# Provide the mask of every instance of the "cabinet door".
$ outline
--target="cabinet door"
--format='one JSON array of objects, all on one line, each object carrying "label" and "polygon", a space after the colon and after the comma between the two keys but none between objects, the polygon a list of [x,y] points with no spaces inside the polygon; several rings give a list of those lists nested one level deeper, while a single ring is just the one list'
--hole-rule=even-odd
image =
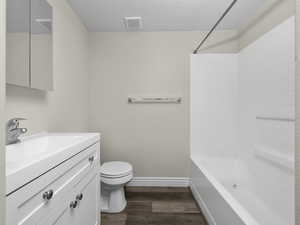
[{"label": "cabinet door", "polygon": [[20,86],[29,87],[30,85],[30,69],[29,65],[30,59],[30,25],[29,21],[30,15],[30,0],[7,0],[7,16],[6,55],[6,63],[7,67],[6,78],[6,83]]},{"label": "cabinet door", "polygon": [[52,8],[46,0],[31,0],[31,55],[30,53],[31,58],[30,65],[31,69],[30,73],[31,81],[31,87],[35,89],[46,90],[53,90],[53,78],[52,71],[53,67],[52,50],[53,46],[52,37]]},{"label": "cabinet door", "polygon": [[98,207],[100,203],[98,194],[100,189],[99,188],[99,184],[98,174],[92,174],[94,175],[87,180],[87,181],[78,193],[78,194],[82,194],[82,200],[79,201],[78,207],[74,209],[74,221],[73,225],[91,225],[100,224],[99,221],[100,214],[99,207]]}]

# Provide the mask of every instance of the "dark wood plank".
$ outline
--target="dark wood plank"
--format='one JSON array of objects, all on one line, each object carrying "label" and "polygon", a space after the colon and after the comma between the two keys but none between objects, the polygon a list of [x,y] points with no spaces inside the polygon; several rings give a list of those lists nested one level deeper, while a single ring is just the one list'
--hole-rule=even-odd
[{"label": "dark wood plank", "polygon": [[129,214],[126,223],[126,225],[206,225],[206,223],[204,219],[201,214],[173,214],[147,213],[142,213],[138,214]]},{"label": "dark wood plank", "polygon": [[179,201],[186,202],[190,202],[195,200],[190,192],[126,192],[126,197],[128,201],[174,201],[181,202]]},{"label": "dark wood plank", "polygon": [[126,206],[125,212],[130,213],[144,212],[148,212],[151,213],[152,211],[152,202],[150,201],[128,201],[127,204],[127,208]]},{"label": "dark wood plank", "polygon": [[153,213],[148,224],[151,225],[206,225],[205,221],[201,214],[161,214]]},{"label": "dark wood plank", "polygon": [[106,213],[102,213],[101,216],[101,225],[125,225],[127,220],[127,215],[126,213],[110,214]]},{"label": "dark wood plank", "polygon": [[157,201],[153,201],[152,204],[152,212],[155,213],[179,213],[183,214],[188,213],[200,213],[200,211],[196,203],[194,202],[171,202]]},{"label": "dark wood plank", "polygon": [[103,213],[101,216],[101,225],[207,225],[204,217],[196,202],[195,201],[189,188],[180,188],[150,187],[126,187],[127,208],[122,213],[116,214],[109,214]]}]

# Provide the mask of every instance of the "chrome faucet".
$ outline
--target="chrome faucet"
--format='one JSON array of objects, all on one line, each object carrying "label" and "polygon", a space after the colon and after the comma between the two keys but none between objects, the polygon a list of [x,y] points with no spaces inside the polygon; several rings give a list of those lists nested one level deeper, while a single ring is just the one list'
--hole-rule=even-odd
[{"label": "chrome faucet", "polygon": [[27,129],[25,128],[19,128],[19,121],[23,120],[27,120],[26,119],[20,118],[13,118],[8,121],[6,125],[6,143],[7,145],[16,143],[20,141],[19,138],[20,135],[26,133],[27,131]]}]

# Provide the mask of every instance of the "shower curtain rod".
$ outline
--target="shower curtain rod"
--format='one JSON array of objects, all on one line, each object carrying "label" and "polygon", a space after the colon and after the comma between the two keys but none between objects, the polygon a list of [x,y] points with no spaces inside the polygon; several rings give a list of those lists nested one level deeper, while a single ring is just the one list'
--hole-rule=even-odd
[{"label": "shower curtain rod", "polygon": [[197,54],[198,51],[206,41],[209,37],[219,24],[224,18],[232,8],[237,2],[239,0],[234,0],[222,15],[218,20],[216,23],[208,33],[205,37],[200,43],[197,47],[193,52],[193,54]]}]

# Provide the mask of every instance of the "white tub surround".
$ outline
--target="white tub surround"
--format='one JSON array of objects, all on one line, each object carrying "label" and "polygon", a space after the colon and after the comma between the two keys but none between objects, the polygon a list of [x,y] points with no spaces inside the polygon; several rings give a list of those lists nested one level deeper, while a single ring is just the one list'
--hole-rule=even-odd
[{"label": "white tub surround", "polygon": [[191,56],[191,184],[193,192],[205,214],[210,224],[217,225],[257,225],[291,225],[295,225],[294,166],[295,92],[294,86],[295,80],[295,45],[294,34],[295,24],[294,17],[291,17],[236,54],[200,54]]},{"label": "white tub surround", "polygon": [[7,199],[7,225],[11,225],[20,224],[24,225],[39,224],[43,225],[56,223],[63,224],[74,224],[99,225],[100,221],[99,214],[100,210],[99,206],[100,200],[100,172],[100,135],[95,133],[46,133],[25,138],[19,143],[7,146],[6,151]]}]

